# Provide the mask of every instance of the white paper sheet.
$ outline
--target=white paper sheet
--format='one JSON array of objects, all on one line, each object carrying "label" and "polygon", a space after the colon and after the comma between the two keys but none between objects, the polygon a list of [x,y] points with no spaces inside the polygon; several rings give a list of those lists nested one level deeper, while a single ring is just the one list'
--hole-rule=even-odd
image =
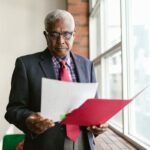
[{"label": "white paper sheet", "polygon": [[78,107],[85,101],[89,98],[94,98],[95,96],[98,85],[98,83],[83,83],[67,82],[42,78],[42,90],[41,109],[41,113],[46,117],[53,120],[54,121],[60,121],[62,118],[62,116],[70,112],[74,109]]}]

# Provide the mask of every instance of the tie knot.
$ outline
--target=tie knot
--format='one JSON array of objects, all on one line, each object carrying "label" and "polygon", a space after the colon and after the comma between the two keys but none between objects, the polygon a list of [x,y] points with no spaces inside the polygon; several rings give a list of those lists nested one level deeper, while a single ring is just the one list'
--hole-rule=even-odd
[{"label": "tie knot", "polygon": [[61,66],[65,68],[67,63],[66,62],[65,60],[61,60],[60,63]]}]

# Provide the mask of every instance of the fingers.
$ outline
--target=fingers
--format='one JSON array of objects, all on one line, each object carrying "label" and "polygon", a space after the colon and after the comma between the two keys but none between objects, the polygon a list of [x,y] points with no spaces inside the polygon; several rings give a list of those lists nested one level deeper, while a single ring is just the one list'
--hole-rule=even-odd
[{"label": "fingers", "polygon": [[52,120],[46,119],[42,119],[37,122],[35,122],[35,126],[36,128],[39,132],[39,134],[44,132],[45,131],[49,128],[54,126],[54,122]]},{"label": "fingers", "polygon": [[87,130],[90,131],[91,127],[89,126],[88,125]]},{"label": "fingers", "polygon": [[105,124],[100,124],[100,127],[104,128],[108,128],[108,123],[103,123]]},{"label": "fingers", "polygon": [[31,128],[30,129],[37,134],[40,134],[47,130],[49,127],[53,127],[54,125],[54,123],[53,122],[46,119],[41,119],[43,120],[38,121],[40,120],[33,122],[32,121],[32,126],[30,126]]},{"label": "fingers", "polygon": [[28,129],[37,134],[40,134],[47,130],[49,128],[54,126],[55,125],[53,121],[49,119],[43,117],[43,115],[42,117],[40,113],[33,113],[33,114],[29,116],[26,120],[26,124],[28,128]]},{"label": "fingers", "polygon": [[98,126],[92,125],[94,126],[88,126],[87,129],[90,133],[91,132],[96,135],[100,134],[106,131],[108,127],[108,126],[107,122],[106,124],[102,124]]},{"label": "fingers", "polygon": [[104,132],[106,129],[102,127],[94,126],[95,125],[87,127],[87,130],[94,133]]}]

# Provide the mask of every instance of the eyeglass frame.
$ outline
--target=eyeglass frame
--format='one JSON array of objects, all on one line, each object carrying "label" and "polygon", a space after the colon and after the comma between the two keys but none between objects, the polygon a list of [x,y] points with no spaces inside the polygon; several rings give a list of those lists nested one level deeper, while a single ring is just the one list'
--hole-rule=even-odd
[{"label": "eyeglass frame", "polygon": [[[67,31],[61,32],[52,32],[44,31],[46,34],[47,35],[53,39],[56,40],[57,39],[62,35],[65,40],[70,40],[72,36],[75,31],[70,31],[72,32]],[[69,38],[65,37],[65,35],[63,34],[67,33],[71,36]],[[53,35],[52,36],[52,34],[53,34]],[[54,34],[55,34],[55,35],[54,36]],[[56,35],[57,35],[57,36],[56,37]]]}]

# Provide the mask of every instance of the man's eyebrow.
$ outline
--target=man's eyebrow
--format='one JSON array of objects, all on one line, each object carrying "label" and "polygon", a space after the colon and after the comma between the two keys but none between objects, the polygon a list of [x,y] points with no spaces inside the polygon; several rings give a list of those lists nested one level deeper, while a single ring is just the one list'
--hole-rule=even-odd
[{"label": "man's eyebrow", "polygon": [[47,31],[50,33],[58,33],[69,32],[70,33],[71,32],[75,32],[73,31],[66,30],[61,32],[53,31]]}]

